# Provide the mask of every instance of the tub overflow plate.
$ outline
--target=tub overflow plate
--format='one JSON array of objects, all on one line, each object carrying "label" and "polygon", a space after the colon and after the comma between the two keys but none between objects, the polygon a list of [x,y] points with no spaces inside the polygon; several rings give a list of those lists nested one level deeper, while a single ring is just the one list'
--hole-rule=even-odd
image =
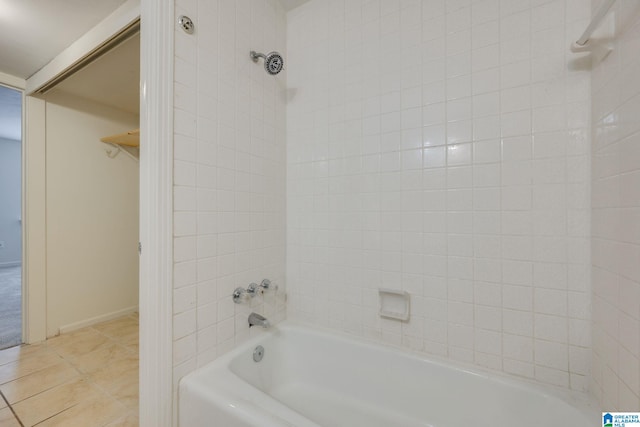
[{"label": "tub overflow plate", "polygon": [[256,363],[261,361],[264,355],[264,350],[263,346],[259,345],[254,350],[253,355],[253,359]]}]

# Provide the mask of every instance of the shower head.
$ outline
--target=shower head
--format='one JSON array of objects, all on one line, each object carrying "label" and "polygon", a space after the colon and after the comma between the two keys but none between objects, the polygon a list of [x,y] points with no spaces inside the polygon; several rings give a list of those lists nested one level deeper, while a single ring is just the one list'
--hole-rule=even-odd
[{"label": "shower head", "polygon": [[250,55],[253,61],[257,63],[259,58],[264,58],[264,67],[267,72],[271,75],[277,75],[283,68],[284,62],[282,56],[277,52],[271,52],[266,55],[251,50]]}]

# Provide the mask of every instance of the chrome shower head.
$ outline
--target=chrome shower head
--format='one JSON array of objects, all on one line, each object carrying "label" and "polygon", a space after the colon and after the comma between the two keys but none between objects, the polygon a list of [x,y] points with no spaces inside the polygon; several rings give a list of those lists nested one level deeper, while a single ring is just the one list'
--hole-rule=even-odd
[{"label": "chrome shower head", "polygon": [[257,63],[259,58],[264,58],[264,67],[267,72],[271,75],[277,75],[283,68],[284,62],[282,56],[277,52],[271,52],[266,55],[264,54],[251,51],[250,54],[252,60]]}]

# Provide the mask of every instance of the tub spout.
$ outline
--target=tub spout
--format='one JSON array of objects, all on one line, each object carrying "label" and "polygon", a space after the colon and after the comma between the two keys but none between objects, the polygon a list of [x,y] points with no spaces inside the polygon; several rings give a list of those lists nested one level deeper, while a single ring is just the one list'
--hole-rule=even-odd
[{"label": "tub spout", "polygon": [[249,327],[256,325],[260,326],[266,329],[270,327],[270,322],[264,317],[254,312],[252,312],[249,316],[248,320],[249,324]]}]

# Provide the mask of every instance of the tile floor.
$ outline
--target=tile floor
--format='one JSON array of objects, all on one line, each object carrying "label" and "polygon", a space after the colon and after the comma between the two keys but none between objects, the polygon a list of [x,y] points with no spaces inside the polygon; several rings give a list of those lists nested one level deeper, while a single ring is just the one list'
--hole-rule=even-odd
[{"label": "tile floor", "polygon": [[0,351],[0,427],[45,427],[138,426],[138,315],[134,314],[54,337],[41,344],[20,346]]}]

